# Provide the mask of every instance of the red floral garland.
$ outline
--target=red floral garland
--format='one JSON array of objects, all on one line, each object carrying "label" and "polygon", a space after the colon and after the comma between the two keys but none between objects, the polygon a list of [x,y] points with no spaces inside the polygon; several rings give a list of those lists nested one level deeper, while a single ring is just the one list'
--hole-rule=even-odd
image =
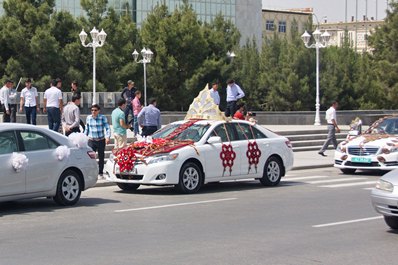
[{"label": "red floral garland", "polygon": [[249,166],[248,173],[250,172],[252,164],[254,166],[257,174],[257,166],[259,162],[259,158],[261,157],[261,152],[256,141],[252,142],[249,141],[248,144],[248,149],[246,153],[246,155],[249,161]]},{"label": "red floral garland", "polygon": [[233,163],[234,165],[234,160],[236,157],[236,153],[235,153],[231,144],[222,144],[222,151],[220,154],[220,158],[221,158],[224,169],[223,172],[223,177],[227,167],[229,167],[229,172],[231,176],[232,171]]}]

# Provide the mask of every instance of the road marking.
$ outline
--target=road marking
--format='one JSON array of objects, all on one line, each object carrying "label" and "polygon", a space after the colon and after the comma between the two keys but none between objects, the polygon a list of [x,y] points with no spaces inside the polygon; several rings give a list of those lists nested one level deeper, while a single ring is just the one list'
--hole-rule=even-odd
[{"label": "road marking", "polygon": [[363,190],[373,190],[374,188],[375,187],[372,187],[368,188],[363,188]]},{"label": "road marking", "polygon": [[282,180],[287,181],[305,180],[316,179],[323,178],[327,178],[331,176],[309,176],[307,177],[291,177],[285,178],[287,177],[282,178]]},{"label": "road marking", "polygon": [[320,228],[325,227],[334,226],[346,224],[361,222],[374,220],[381,219],[384,217],[382,216],[375,216],[377,217],[373,217],[360,219],[351,220],[339,222],[330,223],[317,225],[313,225],[312,227],[316,228]]},{"label": "road marking", "polygon": [[378,182],[376,181],[367,181],[363,182],[347,183],[343,184],[327,185],[320,186],[318,187],[331,188],[348,187],[354,186],[367,185],[371,184],[375,184]]},{"label": "road marking", "polygon": [[345,182],[355,180],[362,180],[367,178],[359,177],[352,177],[350,178],[345,178],[331,179],[327,180],[311,181],[310,181],[306,183],[313,184],[319,184],[326,183],[341,182]]},{"label": "road marking", "polygon": [[136,208],[120,210],[116,210],[114,211],[119,213],[122,212],[136,211],[145,210],[157,209],[162,208],[173,207],[190,205],[201,204],[217,202],[228,201],[232,200],[236,200],[238,198],[227,198],[223,199],[213,200],[201,201],[184,203],[172,204],[155,206],[147,207]]}]

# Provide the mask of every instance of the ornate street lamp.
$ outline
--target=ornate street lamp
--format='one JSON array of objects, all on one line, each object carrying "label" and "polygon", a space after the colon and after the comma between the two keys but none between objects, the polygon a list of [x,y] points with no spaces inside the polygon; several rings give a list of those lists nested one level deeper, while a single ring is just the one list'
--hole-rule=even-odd
[{"label": "ornate street lamp", "polygon": [[153,57],[153,53],[149,48],[147,49],[144,47],[141,51],[141,53],[142,59],[138,61],[139,54],[136,50],[136,48],[132,54],[135,62],[138,63],[142,63],[144,68],[144,105],[147,106],[147,96],[146,89],[147,91],[146,78],[146,64],[151,62],[151,61]]},{"label": "ornate street lamp", "polygon": [[85,44],[87,37],[87,35],[83,28],[81,32],[79,35],[81,42],[84,47],[92,47],[93,49],[93,97],[92,104],[96,104],[96,49],[97,47],[101,47],[104,45],[105,41],[107,35],[103,29],[102,29],[100,33],[95,27],[91,30],[90,34],[92,39],[92,42]]},{"label": "ornate street lamp", "polygon": [[315,103],[316,111],[315,120],[314,125],[321,125],[320,118],[320,109],[319,88],[319,49],[322,48],[326,48],[330,39],[330,34],[326,31],[322,33],[321,32],[318,28],[312,33],[312,35],[315,41],[315,43],[309,44],[311,37],[311,36],[306,30],[305,32],[301,37],[304,43],[307,48],[315,48],[316,50],[316,105]]}]

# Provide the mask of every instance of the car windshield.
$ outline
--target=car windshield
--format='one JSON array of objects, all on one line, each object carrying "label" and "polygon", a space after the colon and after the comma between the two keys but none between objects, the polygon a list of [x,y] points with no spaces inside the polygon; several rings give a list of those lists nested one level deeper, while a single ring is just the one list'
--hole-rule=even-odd
[{"label": "car windshield", "polygon": [[[211,126],[208,124],[193,124],[174,137],[172,137],[172,140],[192,140],[195,142],[199,141],[203,136],[209,128]],[[152,138],[166,138],[183,125],[181,124],[169,124],[163,128],[159,131],[152,135]]]},{"label": "car windshield", "polygon": [[365,132],[367,133],[374,134],[378,134],[382,133],[389,134],[398,135],[398,118],[393,118],[395,119],[390,118],[389,119],[385,119],[379,120],[372,124],[372,126]]}]

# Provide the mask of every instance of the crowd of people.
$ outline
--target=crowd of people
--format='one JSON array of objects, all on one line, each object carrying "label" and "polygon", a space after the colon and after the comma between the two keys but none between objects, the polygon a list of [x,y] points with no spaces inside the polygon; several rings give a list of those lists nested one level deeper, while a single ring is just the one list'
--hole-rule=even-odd
[{"label": "crowd of people", "polygon": [[[43,113],[47,114],[48,126],[50,130],[61,131],[67,136],[73,133],[82,132],[89,137],[88,144],[94,151],[98,153],[99,163],[99,174],[103,175],[105,146],[109,143],[111,134],[111,128],[105,115],[100,113],[101,107],[97,104],[92,105],[90,109],[91,113],[87,117],[85,123],[81,118],[80,112],[81,94],[79,90],[77,81],[71,82],[71,88],[72,96],[71,101],[64,104],[62,94],[62,80],[58,78],[51,81],[49,88],[45,90],[43,100]],[[135,86],[133,81],[129,80],[126,87],[122,91],[116,107],[112,112],[111,119],[116,150],[121,149],[127,145],[127,130],[131,130],[136,138],[137,134],[144,137],[152,134],[161,127],[161,122],[160,111],[157,107],[157,101],[154,97],[149,100],[149,105],[143,107],[140,100],[142,94]],[[37,119],[37,115],[40,111],[40,105],[37,88],[32,85],[32,80],[29,78],[25,80],[25,86],[20,93],[19,112],[21,113],[25,112],[26,119],[26,123],[36,125]],[[250,113],[245,110],[245,105],[237,101],[246,95],[233,79],[227,80],[226,95],[226,105],[225,116],[237,119],[250,119]],[[1,109],[3,112],[3,122],[16,122],[17,104],[17,92],[13,85],[13,80],[6,80],[3,87],[0,90],[0,97]],[[220,102],[220,97],[218,91],[219,82],[214,82],[210,90],[210,94],[213,99],[215,104],[219,106]]]}]

